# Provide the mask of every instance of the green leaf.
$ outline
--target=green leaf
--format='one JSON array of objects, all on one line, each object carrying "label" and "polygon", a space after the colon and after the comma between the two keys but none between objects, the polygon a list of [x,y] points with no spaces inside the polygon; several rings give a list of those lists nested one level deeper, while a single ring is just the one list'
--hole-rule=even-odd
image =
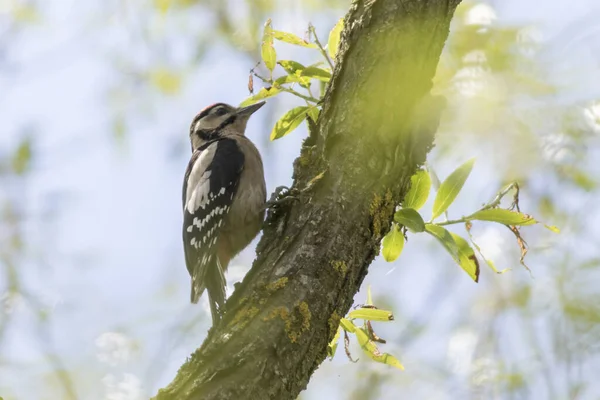
[{"label": "green leaf", "polygon": [[275,39],[291,44],[309,48],[318,48],[317,44],[310,43],[294,34],[282,31],[272,30],[272,34]]},{"label": "green leaf", "polygon": [[411,187],[409,191],[406,195],[403,202],[403,207],[418,210],[423,206],[428,199],[431,187],[431,179],[429,173],[424,170],[420,170],[411,177]]},{"label": "green leaf", "polygon": [[455,199],[462,188],[472,169],[475,160],[474,158],[469,160],[459,167],[441,183],[434,202],[432,220],[433,220],[445,212]]},{"label": "green leaf", "polygon": [[448,230],[440,226],[434,224],[427,223],[425,226],[425,230],[437,239],[450,254],[455,261],[460,264],[459,253],[458,247],[454,239]]},{"label": "green leaf", "polygon": [[27,172],[31,164],[32,152],[32,146],[31,139],[27,137],[22,140],[12,157],[11,161],[12,169],[17,175],[22,175]]},{"label": "green leaf", "polygon": [[149,81],[162,92],[166,94],[172,95],[178,93],[180,89],[181,85],[181,79],[180,75],[176,72],[165,68],[160,67],[149,72]]},{"label": "green leaf", "polygon": [[488,221],[500,223],[507,225],[532,225],[538,222],[532,217],[526,214],[521,213],[504,209],[495,208],[493,209],[481,210],[476,212],[468,217],[469,220],[475,220]]},{"label": "green leaf", "polygon": [[272,72],[275,67],[276,63],[276,52],[273,46],[273,38],[271,20],[272,19],[268,19],[264,26],[263,38],[261,46],[261,56],[264,63],[267,68]]},{"label": "green leaf", "polygon": [[282,91],[278,88],[273,86],[269,88],[261,88],[258,93],[245,99],[240,105],[240,107],[244,107],[258,102],[267,98],[272,97],[280,93]]},{"label": "green leaf", "polygon": [[420,214],[415,210],[411,208],[403,208],[395,213],[394,218],[395,222],[399,224],[404,226],[410,230],[414,232],[423,232],[425,229],[425,224]]},{"label": "green leaf", "polygon": [[480,271],[480,267],[478,261],[476,257],[473,249],[465,239],[455,233],[451,233],[451,235],[454,240],[456,244],[458,249],[459,265],[475,282],[478,282]]},{"label": "green leaf", "polygon": [[340,18],[336,24],[330,32],[328,42],[327,48],[329,55],[332,59],[335,59],[338,50],[340,39],[341,33],[343,29],[344,23],[343,18]]},{"label": "green leaf", "polygon": [[345,318],[341,318],[340,321],[340,326],[346,331],[350,333],[354,333],[357,329],[355,325],[349,320]]},{"label": "green leaf", "polygon": [[393,314],[390,311],[371,308],[359,308],[352,311],[348,314],[348,318],[353,319],[360,319],[372,321],[381,321],[385,322],[394,320]]},{"label": "green leaf", "polygon": [[337,332],[331,342],[328,344],[327,351],[329,357],[332,358],[334,357],[338,344],[339,338],[342,330],[341,326],[338,326]]},{"label": "green leaf", "polygon": [[159,11],[162,15],[166,14],[168,11],[171,4],[172,0],[154,0],[154,5]]},{"label": "green leaf", "polygon": [[301,74],[303,70],[307,68],[303,65],[295,61],[289,60],[281,60],[276,62],[289,74],[290,78],[284,80],[283,79],[284,83],[295,82],[299,83],[302,87],[306,87],[310,86],[311,77],[302,76]]},{"label": "green leaf", "polygon": [[397,224],[393,224],[392,227],[388,233],[383,239],[383,257],[387,262],[391,262],[397,259],[401,253],[403,249],[404,245],[404,235],[400,230]]},{"label": "green leaf", "polygon": [[298,83],[300,79],[301,78],[295,75],[284,75],[274,80],[273,85],[273,86],[278,87],[285,84],[292,83]]},{"label": "green leaf", "polygon": [[371,287],[372,286],[368,285],[367,290],[367,297],[366,304],[369,305],[373,305],[371,290]]},{"label": "green leaf", "polygon": [[279,119],[276,123],[272,131],[270,136],[270,140],[275,140],[280,138],[288,134],[292,131],[301,123],[306,119],[307,113],[309,106],[300,106],[294,108],[290,110]]},{"label": "green leaf", "polygon": [[425,227],[426,231],[436,238],[450,254],[453,259],[459,266],[465,270],[474,281],[478,282],[480,270],[479,265],[473,250],[465,239],[453,233],[451,233],[443,227],[433,224],[426,224]]},{"label": "green leaf", "polygon": [[288,75],[282,76],[278,78],[273,82],[273,86],[278,87],[285,84],[292,83],[299,83],[302,87],[306,87],[310,85],[310,78],[306,77],[303,77],[296,74],[292,74],[294,75]]},{"label": "green leaf", "polygon": [[317,106],[313,106],[309,108],[308,113],[309,116],[315,123],[318,119],[318,117],[320,113],[320,108],[317,107]]},{"label": "green leaf", "polygon": [[441,184],[439,179],[435,171],[430,165],[426,164],[426,168],[429,174],[431,179],[432,185],[436,191],[439,190]]},{"label": "green leaf", "polygon": [[361,329],[356,329],[355,334],[361,348],[369,357],[375,361],[395,367],[401,370],[405,370],[404,369],[403,365],[394,357],[389,354],[385,353],[380,353],[376,345],[371,341],[366,333]]},{"label": "green leaf", "polygon": [[306,68],[304,65],[298,62],[291,60],[281,60],[277,61],[278,66],[279,64],[288,74],[292,74],[292,75],[296,73],[296,71],[300,71]]},{"label": "green leaf", "polygon": [[300,76],[305,77],[312,78],[320,80],[324,82],[328,82],[331,78],[331,72],[327,70],[321,68],[315,67],[306,67],[306,68],[300,71]]},{"label": "green leaf", "polygon": [[560,229],[558,227],[551,225],[544,224],[544,228],[545,227],[555,233],[560,233]]}]

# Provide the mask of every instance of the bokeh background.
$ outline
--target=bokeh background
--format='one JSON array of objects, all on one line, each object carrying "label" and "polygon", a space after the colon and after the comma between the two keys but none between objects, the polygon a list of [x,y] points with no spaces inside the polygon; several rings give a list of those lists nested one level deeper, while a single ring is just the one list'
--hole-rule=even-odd
[{"label": "bokeh background", "polygon": [[[211,321],[205,298],[199,307],[188,304],[189,281],[182,253],[180,190],[189,155],[188,126],[195,113],[217,100],[237,104],[247,96],[248,71],[258,62],[262,24],[270,17],[275,28],[303,35],[311,21],[322,38],[350,6],[347,0],[239,0],[0,0],[0,395],[5,399],[91,399],[134,400],[148,398],[170,381],[185,358],[202,342]],[[435,89],[450,101],[428,162],[442,179],[469,157],[478,157],[472,174],[449,214],[458,218],[491,199],[504,182],[520,181],[522,210],[562,229],[559,235],[537,226],[522,229],[531,249],[526,259],[531,275],[519,263],[519,250],[509,230],[478,223],[472,230],[484,253],[506,272],[498,276],[483,264],[480,284],[474,284],[431,237],[411,235],[400,259],[391,264],[377,258],[355,302],[364,302],[366,285],[370,285],[377,305],[393,310],[396,321],[374,325],[377,333],[389,342],[380,349],[398,356],[407,369],[403,372],[370,361],[352,344],[353,363],[340,351],[317,370],[301,399],[600,399],[600,210],[599,181],[600,161],[600,7],[595,0],[465,2],[458,9],[436,76]],[[299,101],[286,93],[273,99],[250,121],[248,135],[257,143],[264,158],[269,189],[291,183],[291,164],[307,131],[304,126],[280,140],[269,142],[269,133],[276,119]],[[320,57],[315,51],[277,43],[278,57],[312,63]],[[233,262],[228,278],[230,285],[241,279],[251,264],[255,248],[250,247]]]}]

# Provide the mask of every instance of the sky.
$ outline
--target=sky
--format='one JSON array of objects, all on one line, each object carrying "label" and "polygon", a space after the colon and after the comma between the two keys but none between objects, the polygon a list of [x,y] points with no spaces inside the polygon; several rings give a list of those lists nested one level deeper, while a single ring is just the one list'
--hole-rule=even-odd
[{"label": "sky", "polygon": [[[68,372],[78,393],[86,399],[134,400],[148,397],[170,381],[183,361],[201,342],[210,323],[206,299],[197,306],[188,304],[189,280],[184,264],[181,240],[181,184],[189,156],[187,134],[190,121],[199,110],[217,100],[237,104],[247,96],[247,73],[255,61],[217,39],[194,69],[185,71],[185,82],[178,94],[170,96],[144,86],[127,68],[165,63],[184,66],[194,55],[187,36],[178,41],[178,29],[188,29],[192,21],[180,15],[172,19],[153,16],[146,23],[134,13],[135,3],[53,0],[44,3],[40,11],[43,18],[27,27],[7,43],[0,39],[0,115],[4,123],[0,133],[0,158],[28,134],[34,139],[32,172],[23,180],[3,179],[0,198],[14,198],[25,219],[26,255],[19,260],[23,286],[38,300],[37,308],[20,296],[3,296],[3,318],[10,314],[10,324],[0,345],[0,396],[17,399],[52,398],[63,390],[53,373],[58,367]],[[430,325],[429,333],[410,343],[399,325],[382,326],[379,335],[390,339],[384,350],[398,356],[410,371],[388,384],[378,398],[392,400],[398,387],[425,397],[444,399],[467,395],[474,361],[487,362],[475,355],[480,332],[465,323],[450,332],[448,321],[468,320],[463,314],[486,313],[484,308],[472,307],[472,298],[485,298],[488,282],[475,287],[428,238],[415,236],[398,261],[389,265],[379,258],[374,263],[356,302],[364,300],[366,284],[390,302],[402,321],[421,321]],[[536,2],[511,0],[491,2],[497,20],[509,25],[534,24],[529,34],[545,43],[539,56],[549,68],[549,78],[562,83],[566,72],[577,66],[580,78],[598,71],[600,59],[594,55],[600,42],[599,8],[593,0]],[[265,160],[268,189],[291,184],[291,165],[306,131],[304,127],[278,142],[266,140],[275,119],[296,102],[284,96],[270,102],[248,123],[248,136],[256,142]],[[339,354],[332,362],[326,361],[313,378],[302,398],[345,398],[342,391],[359,376],[368,379],[369,370],[388,375],[387,366],[358,367]],[[497,190],[493,165],[486,164],[484,151],[462,147],[451,157],[435,165],[439,175],[447,176],[460,162],[474,155],[483,160],[464,189],[474,195],[458,205],[459,211],[486,201]],[[310,20],[324,35],[345,10],[317,15],[292,0],[288,9],[273,17],[280,29],[301,33]],[[600,99],[600,80],[574,79],[564,97],[550,99],[555,102]],[[514,254],[502,250],[510,238],[491,230],[481,231],[481,244],[506,266],[514,266]],[[421,360],[447,365],[456,373],[441,386],[422,388],[423,376],[432,372],[419,365]],[[253,258],[253,245],[233,261],[228,277],[229,284],[241,280]],[[504,343],[516,363],[531,362],[517,334]],[[551,279],[543,265],[530,285],[542,300]],[[500,278],[485,270],[481,277],[507,289],[518,277]],[[125,135],[121,138],[114,134],[115,115],[125,115]],[[16,1],[2,0],[0,4],[0,27],[8,20],[4,14]],[[574,203],[589,204],[598,200],[597,194],[573,198]],[[143,45],[144,39],[165,47],[164,51],[153,52]],[[430,304],[436,305],[430,317],[419,315]],[[44,386],[31,385],[32,381],[43,382],[55,391],[48,395]],[[280,50],[285,56],[307,58],[288,49]],[[211,15],[198,15],[199,22],[211,23]],[[544,257],[533,255],[531,263],[544,263]],[[592,211],[589,220],[600,221],[600,213]],[[598,369],[598,356],[587,365]],[[442,340],[431,332],[448,332]],[[49,317],[41,324],[40,309]],[[506,326],[517,323],[507,315]],[[0,275],[0,291],[7,284]],[[541,384],[532,386],[546,395]],[[527,275],[516,267],[514,274]]]}]

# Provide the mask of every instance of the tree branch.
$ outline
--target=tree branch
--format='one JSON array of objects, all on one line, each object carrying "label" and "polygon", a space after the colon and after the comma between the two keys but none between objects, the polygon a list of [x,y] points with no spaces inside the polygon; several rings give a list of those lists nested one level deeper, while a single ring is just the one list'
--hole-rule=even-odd
[{"label": "tree branch", "polygon": [[227,302],[223,321],[211,330],[203,344],[180,369],[172,383],[157,394],[156,399],[295,399],[326,356],[327,345],[336,332],[340,317],[347,313],[373,259],[379,252],[380,241],[389,228],[395,207],[402,199],[410,185],[410,178],[423,162],[432,146],[444,100],[429,95],[431,83],[454,11],[460,0],[360,0],[354,2],[346,18],[340,46],[340,56],[326,93],[318,122],[310,125],[309,134],[294,165],[294,188],[303,189],[298,202],[290,202],[288,208],[277,209],[268,216],[253,267]]}]

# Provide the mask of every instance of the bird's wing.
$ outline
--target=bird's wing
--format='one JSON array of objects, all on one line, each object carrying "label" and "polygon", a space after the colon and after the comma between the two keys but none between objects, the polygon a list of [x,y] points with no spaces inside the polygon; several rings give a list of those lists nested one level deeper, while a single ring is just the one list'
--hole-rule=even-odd
[{"label": "bird's wing", "polygon": [[225,291],[225,283],[223,273],[217,259],[217,246],[218,234],[226,216],[230,209],[244,164],[244,155],[234,140],[226,138],[221,138],[204,145],[194,152],[186,170],[182,195],[184,216],[183,221],[183,238],[187,268],[192,278],[192,300],[197,299],[208,285],[221,286],[218,291],[208,290],[217,302],[224,301]]}]

